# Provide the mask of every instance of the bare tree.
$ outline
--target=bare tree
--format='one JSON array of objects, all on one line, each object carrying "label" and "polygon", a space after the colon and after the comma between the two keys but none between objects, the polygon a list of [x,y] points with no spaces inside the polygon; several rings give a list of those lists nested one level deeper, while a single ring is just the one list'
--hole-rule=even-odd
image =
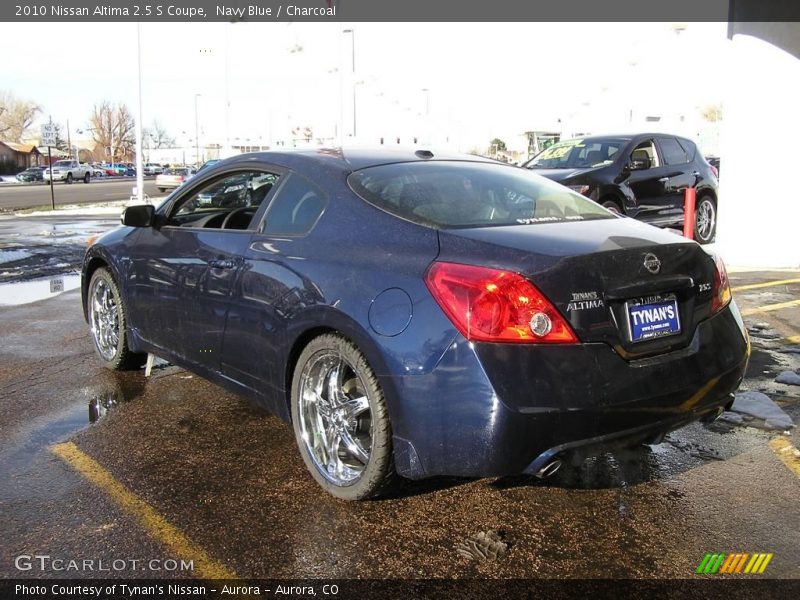
[{"label": "bare tree", "polygon": [[20,142],[42,109],[39,105],[32,101],[19,99],[10,92],[6,91],[0,91],[0,139],[15,142]]},{"label": "bare tree", "polygon": [[148,144],[148,147],[157,148],[167,148],[174,147],[176,143],[175,138],[169,135],[166,129],[160,124],[158,120],[154,120],[149,128],[146,128],[143,133],[143,139],[149,139],[152,145]]},{"label": "bare tree", "polygon": [[96,145],[102,148],[112,148],[112,154],[115,160],[122,160],[131,161],[135,153],[135,122],[127,106],[122,103],[115,106],[105,99],[102,103],[95,104],[88,121]]}]

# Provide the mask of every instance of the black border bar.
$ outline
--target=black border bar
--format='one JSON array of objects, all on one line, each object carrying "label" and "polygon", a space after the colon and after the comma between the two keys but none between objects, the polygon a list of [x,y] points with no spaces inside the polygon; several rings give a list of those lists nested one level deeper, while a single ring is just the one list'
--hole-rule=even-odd
[{"label": "black border bar", "polygon": [[0,4],[0,20],[23,22],[179,22],[249,21],[258,22],[565,22],[668,22],[672,21],[705,22],[750,21],[759,22],[800,21],[800,2],[795,0],[447,0],[92,0],[4,0]]}]

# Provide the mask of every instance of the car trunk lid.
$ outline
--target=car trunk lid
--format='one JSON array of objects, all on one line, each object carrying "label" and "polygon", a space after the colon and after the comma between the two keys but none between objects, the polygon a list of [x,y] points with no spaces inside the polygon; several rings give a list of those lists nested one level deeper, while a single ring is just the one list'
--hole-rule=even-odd
[{"label": "car trunk lid", "polygon": [[485,228],[440,230],[441,260],[504,269],[520,273],[532,282],[564,316],[582,342],[604,342],[610,344],[626,359],[635,359],[678,349],[690,343],[697,323],[709,316],[715,269],[714,260],[698,245],[668,232],[628,219],[557,223]]}]

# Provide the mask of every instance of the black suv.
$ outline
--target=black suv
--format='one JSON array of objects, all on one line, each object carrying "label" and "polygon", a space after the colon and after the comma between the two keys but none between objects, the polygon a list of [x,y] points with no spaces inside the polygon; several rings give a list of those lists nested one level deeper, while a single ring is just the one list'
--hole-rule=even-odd
[{"label": "black suv", "polygon": [[695,240],[701,243],[710,243],[715,236],[718,180],[711,167],[691,140],[668,134],[649,133],[633,135],[590,136],[562,141],[547,148],[522,165],[587,196],[611,210],[662,227],[682,227],[684,219],[684,190],[691,185],[696,188],[696,209]]}]

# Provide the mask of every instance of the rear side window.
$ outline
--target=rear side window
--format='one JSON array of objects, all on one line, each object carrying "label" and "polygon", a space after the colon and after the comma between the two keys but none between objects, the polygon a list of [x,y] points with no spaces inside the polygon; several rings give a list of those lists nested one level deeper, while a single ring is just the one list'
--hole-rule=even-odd
[{"label": "rear side window", "polygon": [[396,216],[421,224],[439,228],[479,227],[610,218],[614,216],[592,201],[531,171],[492,163],[433,161],[394,164],[371,167],[352,173],[347,180],[352,190],[368,202]]},{"label": "rear side window", "polygon": [[321,190],[304,178],[296,174],[292,174],[285,184],[278,192],[271,204],[266,215],[262,231],[267,234],[298,235],[304,235],[311,230],[321,215],[326,205],[326,199]]},{"label": "rear side window", "polygon": [[676,165],[685,164],[690,161],[686,152],[676,139],[672,138],[659,138],[659,142],[666,165]]}]

